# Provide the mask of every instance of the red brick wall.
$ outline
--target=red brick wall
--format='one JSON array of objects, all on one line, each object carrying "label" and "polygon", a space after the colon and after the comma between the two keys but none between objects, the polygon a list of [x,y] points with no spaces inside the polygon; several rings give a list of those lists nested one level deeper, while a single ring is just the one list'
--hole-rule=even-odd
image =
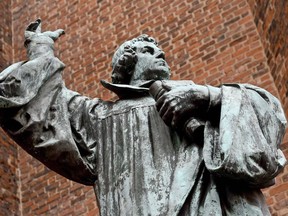
[{"label": "red brick wall", "polygon": [[[279,93],[279,97],[286,112],[286,117],[288,117],[288,36],[288,0],[254,0],[249,2],[250,6],[254,16],[254,20],[258,30],[267,58],[268,65]],[[272,188],[265,191],[265,194],[268,198],[268,202],[270,205],[270,209],[273,215],[288,215],[288,167],[286,167],[285,172],[277,178],[277,184]],[[288,129],[283,143],[282,148],[287,158],[288,156]]]},{"label": "red brick wall", "polygon": [[[17,157],[17,147],[1,130],[0,135],[0,215],[19,215],[19,201],[18,190],[19,184],[17,176],[17,167],[18,162]],[[0,1],[0,15],[1,19],[0,26],[0,72],[12,63],[12,55],[13,51],[12,46],[12,25],[11,2],[8,0]]]},{"label": "red brick wall", "polygon": [[288,116],[288,61],[288,18],[288,1],[284,0],[252,0],[254,1],[249,1],[254,17],[255,22],[262,42],[263,44],[268,63],[273,77],[278,90],[281,101],[286,111],[286,115]]},{"label": "red brick wall", "polygon": [[[263,87],[279,97],[275,83],[268,64],[261,38],[258,33],[250,7],[247,0],[209,0],[205,1],[193,0],[174,0],[159,1],[147,0],[113,1],[109,0],[103,1],[82,0],[64,1],[44,1],[29,0],[25,1],[15,0],[12,4],[14,55],[15,61],[23,60],[25,56],[25,51],[23,47],[23,34],[26,24],[40,16],[43,21],[42,29],[51,30],[62,28],[66,30],[66,35],[57,42],[57,53],[59,57],[67,66],[64,73],[66,85],[70,88],[92,97],[111,98],[110,93],[98,84],[100,79],[110,79],[110,68],[111,58],[115,48],[125,40],[143,33],[150,34],[156,38],[165,52],[173,73],[172,79],[191,79],[198,83],[216,85],[227,82],[248,82]],[[24,215],[84,215],[95,214],[97,210],[93,189],[69,181],[43,167],[40,163],[21,150],[19,154],[21,179],[22,210]],[[275,198],[268,197],[269,204],[273,204],[270,200]],[[276,190],[275,196],[280,192]]]}]

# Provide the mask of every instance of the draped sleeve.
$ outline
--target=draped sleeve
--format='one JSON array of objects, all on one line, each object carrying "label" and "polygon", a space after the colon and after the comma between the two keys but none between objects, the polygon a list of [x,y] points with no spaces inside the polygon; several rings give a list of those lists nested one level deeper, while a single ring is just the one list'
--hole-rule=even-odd
[{"label": "draped sleeve", "polygon": [[[0,78],[0,116],[1,126],[13,140],[31,155],[36,158],[48,167],[67,178],[86,185],[93,185],[97,179],[96,166],[96,139],[90,126],[91,122],[87,116],[92,107],[97,106],[101,101],[97,99],[91,100],[65,88],[61,73],[64,68],[64,64],[58,59],[54,57],[48,58],[44,57],[36,61],[21,62],[11,66],[1,73]],[[77,99],[77,106],[74,104]]]},{"label": "draped sleeve", "polygon": [[276,98],[266,91],[260,88],[250,85],[231,84],[221,86],[221,112],[220,119],[218,123],[207,121],[204,132],[204,140],[203,155],[206,167],[213,175],[231,179],[238,180],[246,183],[251,186],[260,187],[271,185],[271,181],[285,166],[286,160],[282,152],[279,147],[285,132],[286,119],[280,104]]}]

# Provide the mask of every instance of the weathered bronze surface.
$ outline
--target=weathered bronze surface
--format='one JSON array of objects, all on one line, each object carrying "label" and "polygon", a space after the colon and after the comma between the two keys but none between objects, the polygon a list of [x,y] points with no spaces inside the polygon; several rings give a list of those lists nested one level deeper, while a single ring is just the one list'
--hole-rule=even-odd
[{"label": "weathered bronze surface", "polygon": [[37,20],[28,26],[25,32],[25,45],[29,60],[13,64],[0,74],[0,95],[1,126],[20,146],[51,169],[74,181],[94,187],[99,201],[101,215],[244,215],[270,215],[260,189],[273,184],[273,180],[287,162],[279,147],[285,130],[286,121],[279,101],[265,90],[248,84],[230,84],[217,87],[198,85],[190,81],[169,81],[170,69],[166,63],[164,53],[153,38],[143,35],[122,44],[115,53],[112,62],[113,69],[112,78],[113,83],[102,82],[104,86],[117,94],[120,99],[115,102],[87,98],[66,88],[63,82],[61,73],[66,66],[54,54],[54,41],[63,34],[63,30],[40,33],[41,20]]}]

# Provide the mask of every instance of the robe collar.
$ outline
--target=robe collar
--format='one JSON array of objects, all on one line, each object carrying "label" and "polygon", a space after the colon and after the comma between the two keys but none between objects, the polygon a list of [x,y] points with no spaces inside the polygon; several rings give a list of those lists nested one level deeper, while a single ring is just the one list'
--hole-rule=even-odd
[{"label": "robe collar", "polygon": [[108,82],[104,80],[100,80],[101,84],[107,89],[113,92],[121,99],[137,98],[150,95],[149,94],[149,88],[152,84],[154,81],[155,80],[144,81],[146,82],[139,84],[141,85],[135,86],[124,84],[115,84]]}]

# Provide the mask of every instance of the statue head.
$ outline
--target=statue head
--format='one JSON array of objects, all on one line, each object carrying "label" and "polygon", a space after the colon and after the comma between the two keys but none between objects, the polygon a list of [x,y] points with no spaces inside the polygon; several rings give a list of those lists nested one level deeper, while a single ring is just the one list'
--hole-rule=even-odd
[{"label": "statue head", "polygon": [[113,57],[112,62],[112,66],[113,70],[112,75],[112,82],[118,84],[127,84],[136,85],[144,81],[151,80],[164,80],[170,78],[170,69],[165,59],[165,53],[159,48],[157,43],[155,39],[146,35],[141,35],[141,36],[125,42],[118,48]]}]

